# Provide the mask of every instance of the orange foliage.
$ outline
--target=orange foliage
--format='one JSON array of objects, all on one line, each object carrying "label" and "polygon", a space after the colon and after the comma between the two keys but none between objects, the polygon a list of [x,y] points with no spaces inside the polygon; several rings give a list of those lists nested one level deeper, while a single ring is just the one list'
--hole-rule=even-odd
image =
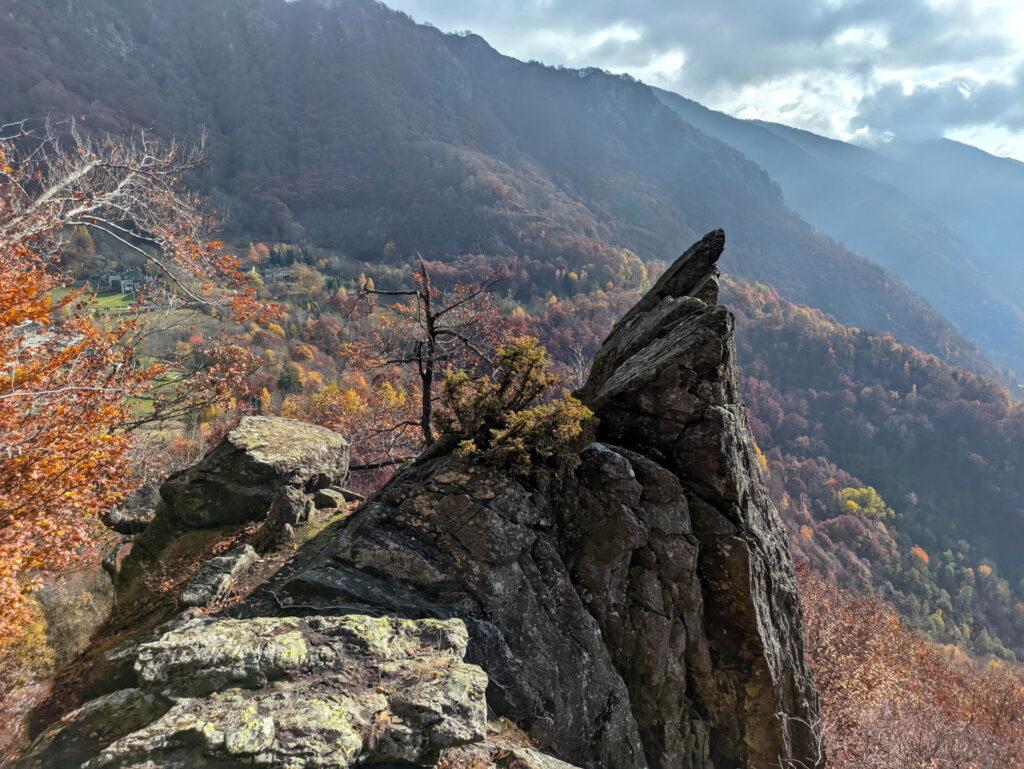
[{"label": "orange foliage", "polygon": [[41,261],[23,245],[0,251],[0,361],[3,365],[3,385],[0,400],[0,638],[9,635],[23,615],[22,595],[36,584],[25,576],[66,565],[88,538],[88,528],[82,520],[117,503],[127,491],[128,470],[124,461],[130,438],[114,430],[129,418],[128,398],[139,393],[152,372],[133,365],[130,350],[120,343],[131,330],[129,323],[104,332],[87,316],[78,314],[55,329],[51,321],[55,307],[74,309],[68,301],[55,304],[49,299],[54,282]]},{"label": "orange foliage", "polygon": [[[197,157],[172,145],[163,148],[144,137],[135,142],[110,139],[96,144],[74,132],[63,144],[50,135],[33,145],[29,134],[0,139],[0,643],[14,636],[26,615],[26,597],[46,571],[66,566],[85,548],[94,518],[122,500],[134,485],[127,455],[132,442],[125,430],[131,419],[130,404],[166,370],[161,364],[141,365],[134,354],[140,331],[139,318],[129,314],[122,322],[96,318],[79,292],[54,301],[54,290],[62,285],[55,268],[62,246],[61,233],[71,225],[96,230],[146,255],[182,293],[217,313],[257,319],[265,314],[251,290],[241,285],[236,260],[221,253],[220,243],[205,244],[195,240],[207,220],[198,210],[196,200],[178,189],[180,174],[192,166]],[[183,391],[207,404],[236,396],[246,351],[223,341],[205,353],[212,362]],[[233,292],[212,286],[237,285]]]},{"label": "orange foliage", "polygon": [[959,655],[949,655],[904,628],[894,610],[876,598],[854,596],[804,568],[800,572],[801,592],[805,613],[805,645],[819,690],[829,767],[833,769],[863,769],[867,767],[913,769],[1019,769],[1024,766],[1024,679],[1005,663],[980,664]]},{"label": "orange foliage", "polygon": [[766,455],[759,445],[755,441],[754,448],[757,459],[762,471],[767,472],[769,464],[768,459]]}]

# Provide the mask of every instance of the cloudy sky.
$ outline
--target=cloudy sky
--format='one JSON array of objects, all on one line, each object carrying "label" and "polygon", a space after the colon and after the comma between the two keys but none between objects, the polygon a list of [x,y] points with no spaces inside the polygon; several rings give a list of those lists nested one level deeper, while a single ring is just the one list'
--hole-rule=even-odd
[{"label": "cloudy sky", "polygon": [[894,136],[913,138],[945,136],[972,143],[992,153],[1024,159],[1024,0],[385,0],[388,4],[447,31],[471,30],[484,36],[497,50],[519,58],[575,67],[594,66],[631,75],[738,116],[778,121],[838,138],[875,141]]}]

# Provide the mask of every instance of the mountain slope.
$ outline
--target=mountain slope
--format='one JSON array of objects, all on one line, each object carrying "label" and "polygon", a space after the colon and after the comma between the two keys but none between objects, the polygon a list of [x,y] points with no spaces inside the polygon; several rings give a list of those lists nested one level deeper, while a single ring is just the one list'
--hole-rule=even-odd
[{"label": "mountain slope", "polygon": [[771,289],[730,281],[723,296],[737,317],[738,350],[754,432],[768,459],[770,488],[792,528],[794,550],[817,568],[859,588],[874,587],[937,640],[988,653],[1024,655],[1024,568],[1019,557],[1019,544],[1024,538],[1024,408],[997,382],[959,370],[896,340],[845,327],[818,311],[789,303]]},{"label": "mountain slope", "polygon": [[974,246],[974,256],[982,267],[1000,281],[993,288],[1003,289],[1009,298],[1018,299],[1024,287],[1024,163],[1010,158],[993,156],[975,147],[947,139],[916,142],[895,141],[875,146],[873,153],[857,147],[858,152],[835,151],[842,144],[782,125],[764,123],[766,128],[835,163],[840,161],[851,164],[851,168],[896,187],[942,218],[945,223]]},{"label": "mountain slope", "polygon": [[[733,118],[673,93],[658,90],[657,95],[668,106],[704,132],[729,144],[763,167],[781,187],[787,204],[809,223],[901,276],[995,359],[1019,373],[1024,371],[1024,281],[1013,283],[1015,271],[1024,270],[1024,186],[1024,174],[1016,191],[1017,219],[1000,213],[1015,200],[1010,182],[988,182],[978,161],[999,161],[979,151],[966,162],[955,163],[944,143],[901,146],[899,159],[786,126]],[[989,190],[981,198],[993,217],[985,227],[970,201],[978,199],[973,191],[961,193],[965,186]],[[968,172],[975,173],[974,185],[960,186]],[[996,188],[1002,189],[1001,207],[994,203]],[[1008,249],[1016,242],[1016,255]]]},{"label": "mountain slope", "polygon": [[846,322],[895,335],[957,363],[990,370],[982,356],[900,280],[813,229],[785,206],[777,184],[742,154],[685,123],[641,83],[595,71],[559,70],[502,57],[476,36],[445,35],[367,0],[298,0],[186,0],[172,4],[144,0],[98,0],[92,3],[11,1],[0,23],[0,118],[75,116],[97,130],[123,130],[135,124],[187,137],[209,130],[212,166],[197,182],[231,213],[233,232],[240,237],[315,242],[362,259],[403,263],[418,249],[440,257],[463,253],[520,256],[534,294],[548,289],[559,271],[577,274],[588,290],[620,285],[628,248],[647,260],[668,260],[679,243],[720,225],[732,233],[724,269],[752,280],[769,282],[794,300],[824,308]]}]

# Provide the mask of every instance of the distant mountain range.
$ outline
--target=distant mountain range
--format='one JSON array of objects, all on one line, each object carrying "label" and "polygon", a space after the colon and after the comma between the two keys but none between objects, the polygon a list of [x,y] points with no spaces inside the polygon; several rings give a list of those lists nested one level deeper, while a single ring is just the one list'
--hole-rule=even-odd
[{"label": "distant mountain range", "polygon": [[195,183],[231,214],[230,236],[314,243],[372,262],[402,263],[418,250],[440,258],[467,253],[518,257],[536,288],[569,271],[592,289],[615,284],[628,250],[649,261],[668,260],[701,233],[723,225],[731,236],[723,268],[743,278],[770,284],[793,301],[821,308],[845,323],[894,336],[953,363],[996,375],[981,349],[1000,365],[1024,370],[1024,321],[1019,304],[1021,223],[1014,214],[1023,168],[950,143],[893,147],[884,155],[779,126],[741,122],[629,79],[594,70],[558,69],[501,56],[475,35],[447,35],[369,0],[181,0],[171,3],[148,0],[8,0],[0,17],[0,120],[76,118],[94,131],[125,131],[137,126],[189,139],[209,133],[211,166]]},{"label": "distant mountain range", "polygon": [[778,124],[739,120],[667,91],[656,91],[660,99],[697,128],[735,148],[762,167],[781,186],[786,204],[813,226],[899,275],[973,339],[996,361],[1019,372],[1024,370],[1024,163],[992,156],[972,147],[948,140],[883,145],[874,151]]}]

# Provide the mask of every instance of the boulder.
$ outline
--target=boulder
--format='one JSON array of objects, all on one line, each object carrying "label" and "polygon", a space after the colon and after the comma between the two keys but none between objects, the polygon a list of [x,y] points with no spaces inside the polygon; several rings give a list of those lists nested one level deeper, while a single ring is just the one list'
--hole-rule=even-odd
[{"label": "boulder", "polygon": [[346,494],[343,490],[331,488],[325,488],[314,493],[313,497],[313,501],[317,509],[331,509],[338,508],[342,509],[346,508],[349,500]]},{"label": "boulder", "polygon": [[334,485],[343,486],[348,475],[351,448],[343,437],[325,428],[289,419],[247,416],[199,463],[172,476],[161,487],[160,494],[164,507],[163,515],[184,528],[205,528],[264,519],[280,489],[286,487],[310,493]]},{"label": "boulder", "polygon": [[79,768],[150,769],[154,767],[229,768],[258,766],[321,769],[344,769],[357,763],[398,762],[411,764],[431,762],[444,750],[486,738],[485,672],[462,661],[468,640],[464,625],[456,620],[410,620],[361,616],[235,619],[195,618],[166,628],[156,640],[140,644],[134,651],[135,687],[108,694],[71,713],[38,738],[19,766],[23,769]]},{"label": "boulder", "polygon": [[284,525],[297,526],[319,519],[311,496],[324,489],[344,486],[349,474],[350,446],[341,435],[322,427],[289,419],[251,416],[245,418],[211,451],[195,465],[170,476],[160,489],[160,499],[152,520],[134,540],[127,556],[113,569],[118,605],[144,605],[152,602],[143,580],[169,560],[186,562],[206,558],[211,546],[252,522],[266,522],[266,532],[259,546],[280,542]]}]

